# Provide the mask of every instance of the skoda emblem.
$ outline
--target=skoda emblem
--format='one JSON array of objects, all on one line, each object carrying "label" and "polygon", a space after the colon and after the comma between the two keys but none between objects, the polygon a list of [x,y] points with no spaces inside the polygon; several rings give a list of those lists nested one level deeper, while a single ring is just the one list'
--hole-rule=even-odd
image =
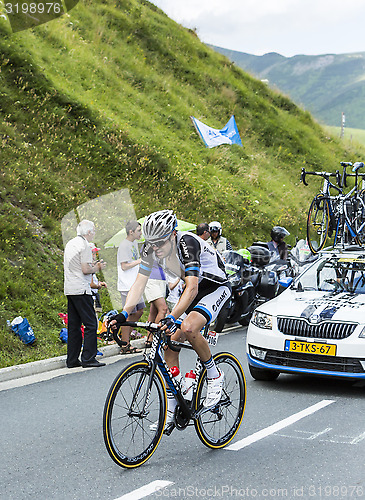
[{"label": "skoda emblem", "polygon": [[320,318],[318,314],[315,313],[313,314],[309,317],[309,322],[315,324],[319,323],[320,322]]}]

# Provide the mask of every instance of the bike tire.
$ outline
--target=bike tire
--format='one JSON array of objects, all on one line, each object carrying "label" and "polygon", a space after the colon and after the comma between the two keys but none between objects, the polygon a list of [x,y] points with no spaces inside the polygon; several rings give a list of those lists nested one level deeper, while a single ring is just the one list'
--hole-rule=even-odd
[{"label": "bike tire", "polygon": [[[116,377],[111,386],[105,402],[103,417],[103,431],[104,441],[108,452],[115,463],[122,467],[129,468],[135,468],[146,462],[156,450],[163,434],[166,418],[166,389],[161,375],[157,370],[153,375],[150,394],[147,398],[147,386],[150,379],[151,369],[146,361],[140,361],[129,365]],[[148,402],[143,415],[142,411],[146,397]]]},{"label": "bike tire", "polygon": [[308,214],[307,221],[307,239],[310,250],[314,254],[318,253],[325,245],[327,239],[329,227],[329,218],[330,220],[328,202],[326,197],[319,195],[312,200]]},{"label": "bike tire", "polygon": [[[223,371],[225,376],[223,392],[221,400],[214,408],[202,414],[194,421],[195,429],[200,440],[209,448],[218,449],[223,447],[229,443],[236,434],[241,424],[245,410],[246,398],[246,382],[244,373],[240,363],[235,356],[226,352],[222,352],[214,355],[214,360],[217,366]],[[207,386],[207,381],[206,370],[204,369],[199,378],[194,405],[195,410],[198,411],[202,408],[206,394]]]}]

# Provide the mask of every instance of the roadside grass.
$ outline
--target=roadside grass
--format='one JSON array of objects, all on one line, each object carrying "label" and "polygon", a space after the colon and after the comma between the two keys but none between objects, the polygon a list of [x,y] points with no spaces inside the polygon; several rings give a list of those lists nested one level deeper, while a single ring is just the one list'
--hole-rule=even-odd
[{"label": "roadside grass", "polygon": [[[344,141],[351,144],[352,143],[357,143],[364,147],[365,143],[365,130],[345,127],[344,130]],[[331,132],[335,137],[340,138],[341,131],[341,127],[327,126],[325,128],[331,131]]]},{"label": "roadside grass", "polygon": [[[178,25],[147,1],[124,0],[96,2],[83,0],[67,15],[34,29],[12,34],[4,21],[0,19],[0,137],[2,168],[0,174],[0,261],[2,279],[0,283],[0,367],[63,353],[57,337],[62,326],[57,314],[65,311],[66,301],[63,295],[63,252],[60,221],[65,214],[84,202],[123,188],[129,189],[137,217],[165,207],[175,210],[179,218],[195,222],[220,220],[227,236],[236,248],[248,246],[255,240],[267,240],[273,224],[285,225],[290,232],[289,243],[304,235],[306,210],[319,183],[312,181],[307,189],[299,181],[300,167],[336,169],[342,160],[354,160],[364,155],[365,149],[357,144],[341,142],[319,126],[308,113],[295,106],[289,99],[249,76],[200,42],[195,33]],[[215,128],[220,128],[235,114],[243,146],[223,146],[213,149],[205,149],[188,118],[193,115]],[[28,348],[9,338],[5,322],[19,315],[27,317],[38,339],[36,348]]]}]

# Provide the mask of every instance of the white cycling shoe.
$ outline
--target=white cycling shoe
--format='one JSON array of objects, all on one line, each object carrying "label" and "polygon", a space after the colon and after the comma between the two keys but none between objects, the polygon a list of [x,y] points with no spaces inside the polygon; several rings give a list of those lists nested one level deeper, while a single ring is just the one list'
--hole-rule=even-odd
[{"label": "white cycling shoe", "polygon": [[207,378],[207,394],[203,404],[203,408],[211,408],[218,404],[221,398],[223,389],[224,379],[224,374],[221,370],[219,377],[211,379]]},{"label": "white cycling shoe", "polygon": [[[167,414],[165,426],[164,430],[168,430],[174,423],[174,412],[167,410]],[[151,431],[156,431],[158,426],[158,421],[157,421],[153,423],[149,427]]]}]

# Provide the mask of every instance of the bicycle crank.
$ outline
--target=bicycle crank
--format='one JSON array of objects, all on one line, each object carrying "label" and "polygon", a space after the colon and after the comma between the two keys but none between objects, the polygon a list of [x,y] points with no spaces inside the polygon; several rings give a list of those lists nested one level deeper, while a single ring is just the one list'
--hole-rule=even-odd
[{"label": "bicycle crank", "polygon": [[177,405],[175,409],[174,415],[174,419],[175,425],[178,430],[184,430],[189,424],[190,419],[190,415],[188,415],[181,409],[180,405]]}]

